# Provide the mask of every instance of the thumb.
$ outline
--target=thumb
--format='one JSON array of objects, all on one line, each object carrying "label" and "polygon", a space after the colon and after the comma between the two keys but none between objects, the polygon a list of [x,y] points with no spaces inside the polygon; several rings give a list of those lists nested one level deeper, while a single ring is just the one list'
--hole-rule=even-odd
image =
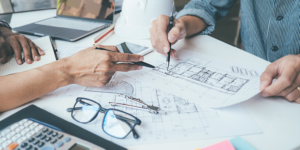
[{"label": "thumb", "polygon": [[175,26],[172,28],[168,34],[168,38],[169,42],[173,44],[177,41],[183,38],[185,37],[182,37],[186,35],[185,30],[184,24],[183,23],[178,21],[178,20],[173,21],[175,22]]},{"label": "thumb", "polygon": [[268,86],[272,84],[273,79],[279,74],[277,71],[278,66],[275,64],[270,64],[262,74],[261,73],[260,80],[260,88],[259,86],[260,91],[261,91],[265,90]]}]

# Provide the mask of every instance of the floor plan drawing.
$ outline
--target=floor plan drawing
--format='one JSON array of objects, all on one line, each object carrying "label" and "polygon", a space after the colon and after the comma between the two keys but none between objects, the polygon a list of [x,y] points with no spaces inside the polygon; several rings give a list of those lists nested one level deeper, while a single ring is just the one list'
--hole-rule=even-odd
[{"label": "floor plan drawing", "polygon": [[[141,126],[136,127],[136,130],[140,137],[139,139],[134,139],[132,135],[130,135],[124,140],[120,140],[108,137],[106,138],[108,139],[124,145],[151,143],[166,142],[207,138],[246,134],[258,133],[261,132],[260,130],[252,120],[241,105],[233,106],[229,108],[222,108],[214,109],[203,107],[198,104],[155,88],[121,74],[119,74],[115,79],[110,82],[121,87],[116,87],[117,90],[112,93],[106,91],[107,87],[95,88],[92,90],[85,90],[79,93],[79,97],[86,97],[94,100],[101,104],[102,107],[119,109],[129,113],[139,118],[142,122]],[[145,102],[146,104],[160,107],[163,111],[167,112],[167,115],[152,114],[146,111],[119,106],[111,106],[108,102],[123,103],[140,107],[140,105],[129,100],[117,94],[125,93],[118,82],[133,88],[133,92],[131,96],[138,98]],[[102,123],[102,117],[99,117],[94,123],[89,125],[91,131],[102,136],[106,137],[101,130],[95,130],[97,129],[101,129]],[[238,123],[230,119],[239,119]],[[247,126],[247,130],[245,130],[244,126]],[[111,83],[108,87],[112,87]]]},{"label": "floor plan drawing", "polygon": [[[199,104],[203,106],[215,108],[228,106],[247,100],[260,92],[258,88],[259,86],[259,77],[261,70],[252,69],[250,67],[244,66],[238,66],[234,63],[222,60],[191,51],[186,50],[177,52],[176,58],[171,60],[169,70],[166,69],[166,63],[160,54],[154,53],[148,57],[148,62],[156,67],[152,69],[146,68],[133,72],[122,73],[127,76],[145,83],[167,92],[186,99],[192,102]],[[245,68],[250,68],[250,69],[243,69]]]}]

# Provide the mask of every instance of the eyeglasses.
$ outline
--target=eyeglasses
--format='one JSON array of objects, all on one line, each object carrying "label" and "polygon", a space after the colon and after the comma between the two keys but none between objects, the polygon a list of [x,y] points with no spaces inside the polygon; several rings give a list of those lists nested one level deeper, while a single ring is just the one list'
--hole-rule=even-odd
[{"label": "eyeglasses", "polygon": [[73,108],[68,108],[67,111],[71,113],[71,117],[77,122],[86,124],[92,122],[98,116],[99,112],[103,113],[105,114],[103,119],[102,126],[103,131],[107,134],[115,138],[122,139],[126,138],[132,131],[133,135],[133,136],[136,140],[138,137],[138,135],[134,129],[136,125],[140,125],[141,124],[141,120],[140,120],[136,117],[123,111],[116,109],[107,109],[103,108],[100,104],[92,100],[86,98],[78,97]]}]

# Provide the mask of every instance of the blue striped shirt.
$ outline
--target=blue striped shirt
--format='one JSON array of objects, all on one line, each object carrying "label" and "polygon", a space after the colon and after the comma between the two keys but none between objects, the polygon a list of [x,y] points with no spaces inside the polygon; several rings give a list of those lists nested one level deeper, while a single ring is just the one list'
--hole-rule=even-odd
[{"label": "blue striped shirt", "polygon": [[[300,2],[297,0],[241,0],[241,34],[244,50],[268,61],[273,62],[282,57],[289,54],[300,54],[300,48]],[[237,0],[191,0],[175,17],[179,18],[185,15],[193,15],[202,18],[207,24],[209,26],[198,34],[209,34],[214,30],[217,20],[225,16]]]}]

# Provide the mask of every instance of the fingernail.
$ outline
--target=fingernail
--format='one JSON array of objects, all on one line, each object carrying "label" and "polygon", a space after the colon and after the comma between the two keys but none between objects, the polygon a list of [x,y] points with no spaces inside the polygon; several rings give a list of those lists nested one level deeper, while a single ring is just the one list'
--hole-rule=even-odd
[{"label": "fingernail", "polygon": [[139,61],[143,61],[144,59],[144,57],[140,57]]},{"label": "fingernail", "polygon": [[168,37],[169,42],[171,42],[171,43],[175,41],[176,40],[174,35],[170,34]]},{"label": "fingernail", "polygon": [[140,66],[139,65],[138,70],[140,70],[144,67],[142,66]]},{"label": "fingernail", "polygon": [[263,92],[263,93],[260,94],[264,97],[268,97],[269,95],[268,94]]},{"label": "fingernail", "polygon": [[35,60],[37,60],[38,62],[39,58],[38,56],[37,56],[35,56]]},{"label": "fingernail", "polygon": [[18,64],[21,65],[22,63],[21,59],[18,59]]},{"label": "fingernail", "polygon": [[32,61],[29,59],[27,59],[27,62],[30,63]]},{"label": "fingernail", "polygon": [[260,91],[261,91],[265,90],[264,89],[268,84],[268,82],[266,81],[262,81],[260,84],[260,89],[259,87]]},{"label": "fingernail", "polygon": [[164,52],[167,53],[169,52],[169,49],[166,47],[164,47]]},{"label": "fingernail", "polygon": [[43,56],[45,53],[41,50],[40,51],[40,52]]}]

